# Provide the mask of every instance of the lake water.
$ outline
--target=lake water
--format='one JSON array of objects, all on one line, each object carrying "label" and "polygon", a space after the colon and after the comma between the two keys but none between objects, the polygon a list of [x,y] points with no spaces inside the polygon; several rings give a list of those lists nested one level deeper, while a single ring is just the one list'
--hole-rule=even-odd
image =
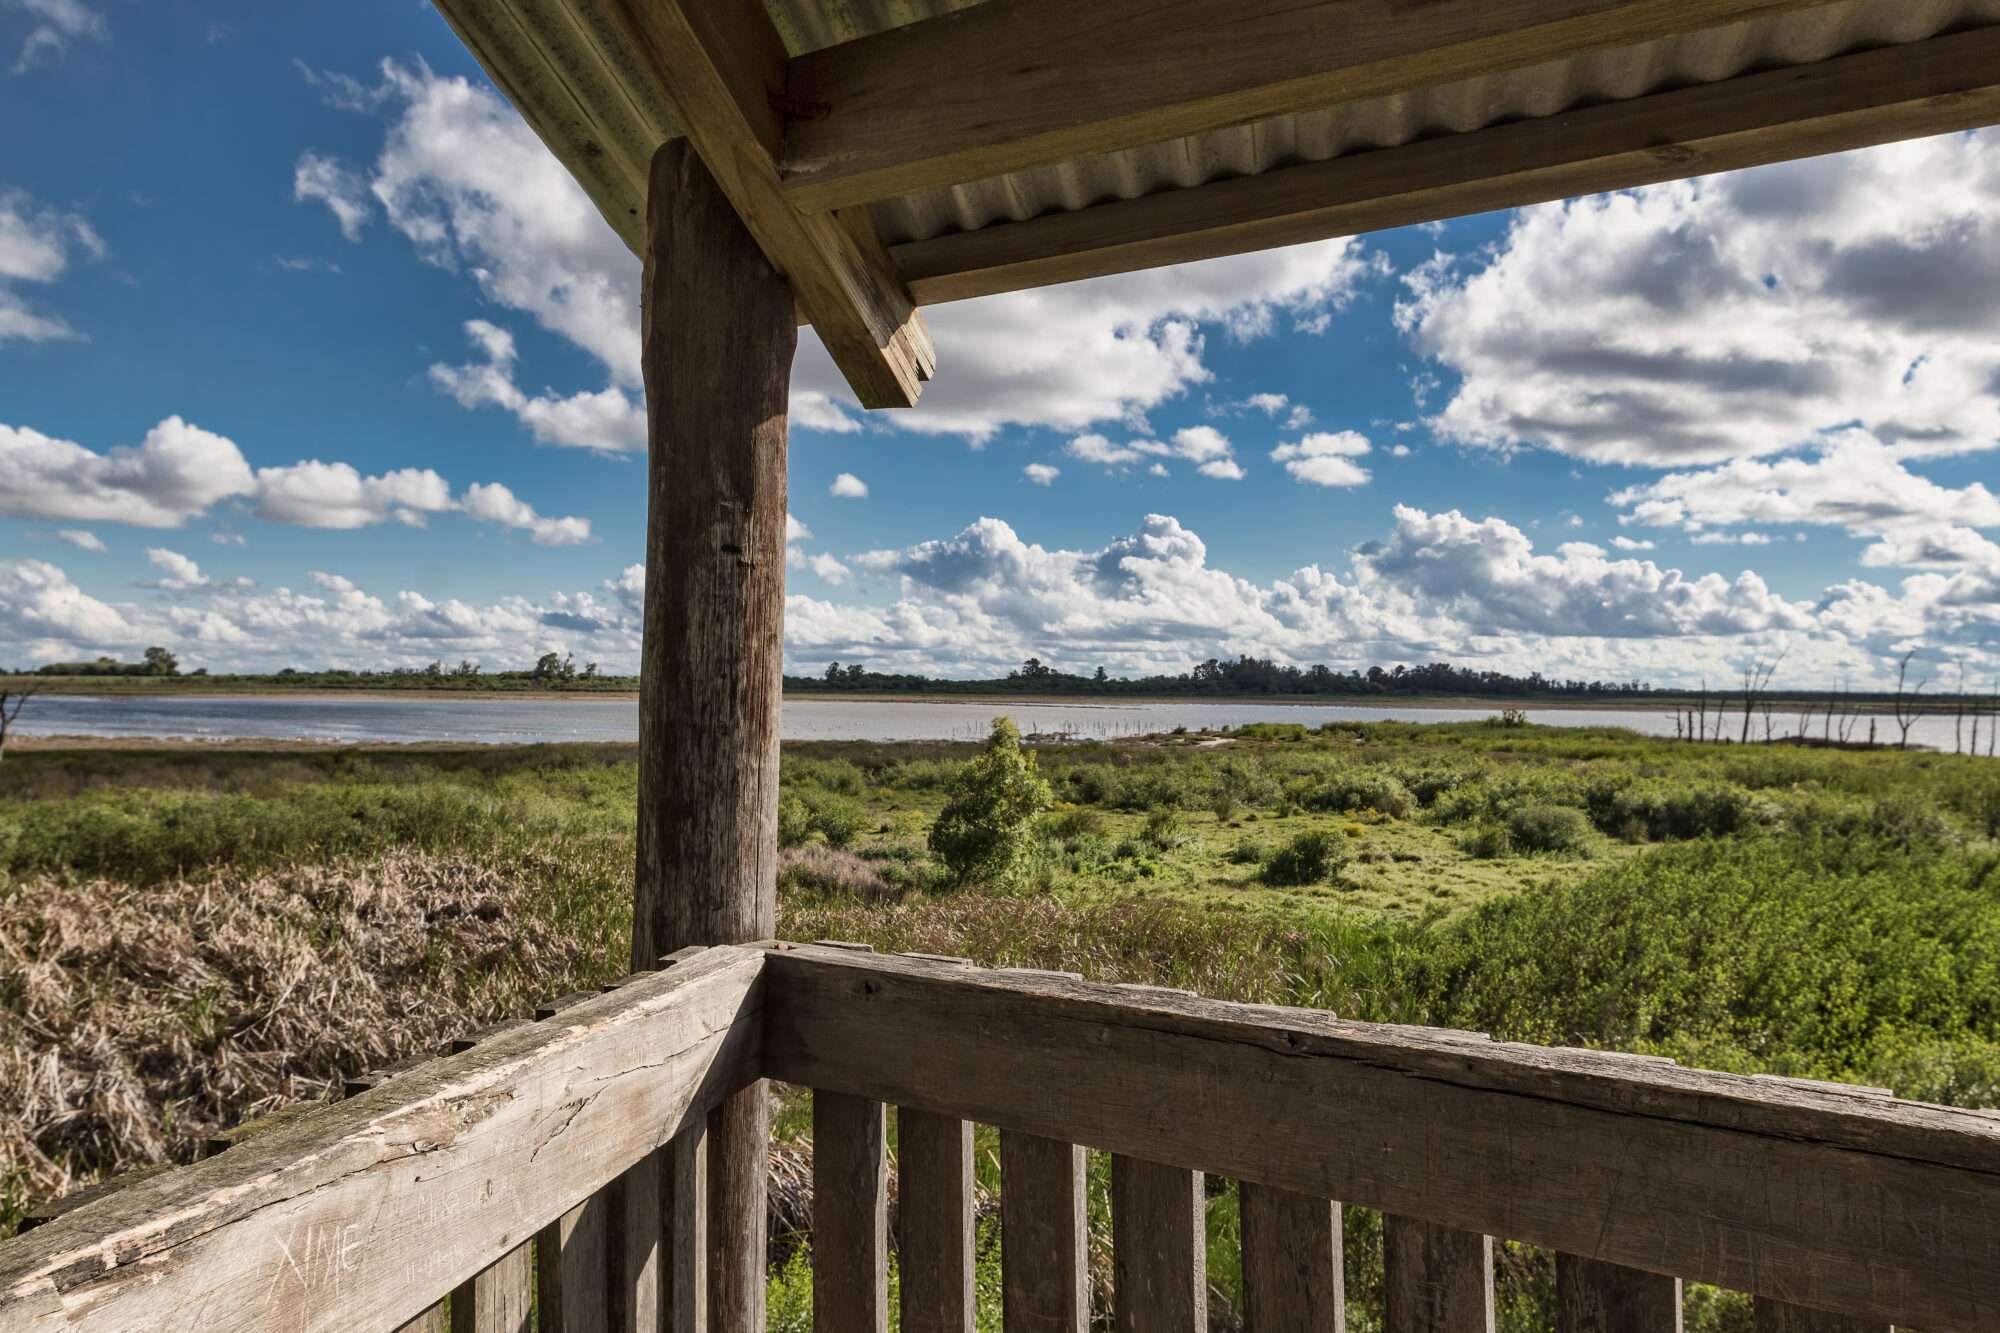
[{"label": "lake water", "polygon": [[[529,743],[637,740],[637,704],[631,699],[356,697],[136,697],[44,695],[32,700],[18,722],[20,734],[225,740],[249,738],[335,742],[440,742]],[[969,740],[982,738],[995,715],[1009,715],[1025,731],[1104,739],[1166,731],[1178,726],[1199,730],[1269,721],[1317,725],[1334,720],[1477,721],[1494,715],[1497,709],[1185,702],[1139,703],[1022,703],[980,700],[935,702],[796,699],[784,704],[781,733],[787,740]],[[1673,735],[1673,721],[1661,710],[1526,709],[1537,724],[1622,726],[1650,734]],[[1911,742],[1951,748],[1952,719],[1925,716],[1911,732]],[[1878,726],[1881,739],[1893,739],[1894,723],[1885,715]],[[1796,730],[1796,717],[1778,716],[1779,734]],[[1866,738],[1865,717],[1854,738]]]}]

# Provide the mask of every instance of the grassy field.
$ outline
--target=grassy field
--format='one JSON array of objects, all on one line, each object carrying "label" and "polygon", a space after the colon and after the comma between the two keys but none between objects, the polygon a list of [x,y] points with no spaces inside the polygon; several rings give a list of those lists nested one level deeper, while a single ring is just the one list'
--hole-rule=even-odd
[{"label": "grassy field", "polygon": [[[785,749],[780,931],[1190,987],[1216,996],[1322,1006],[1351,1017],[1475,1027],[1508,1039],[1653,1051],[1705,1066],[1887,1084],[1904,1095],[1963,1105],[2000,1106],[2000,766],[1950,755],[1676,744],[1613,730],[1381,723],[1050,747],[1036,754],[1054,800],[1005,883],[961,882],[928,851],[927,834],[972,746],[796,745]],[[0,764],[0,1228],[28,1204],[118,1168],[191,1153],[212,1129],[290,1100],[320,1095],[336,1079],[625,969],[636,776],[630,747],[536,747],[453,751],[26,750]],[[1548,1256],[1510,1245],[1503,1261],[1503,1327],[1548,1327]],[[1348,1219],[1354,1328],[1375,1328],[1376,1219],[1356,1208]],[[1235,1302],[1233,1195],[1217,1181],[1209,1217],[1219,1326]],[[803,1328],[809,1255],[802,1236],[774,1272],[772,1328]],[[1740,1300],[1695,1292],[1691,1327],[1743,1327]],[[787,1092],[779,1121],[795,1161],[811,1119],[802,1094]],[[1100,1160],[1095,1221],[1106,1222]]]}]

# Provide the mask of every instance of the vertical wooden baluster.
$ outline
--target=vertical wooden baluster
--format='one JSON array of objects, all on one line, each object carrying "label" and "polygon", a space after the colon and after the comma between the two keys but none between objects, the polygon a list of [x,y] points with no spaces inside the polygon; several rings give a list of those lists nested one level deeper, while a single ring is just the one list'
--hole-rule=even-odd
[{"label": "vertical wooden baluster", "polygon": [[609,1333],[607,1258],[610,1201],[606,1191],[599,1191],[539,1232],[536,1242],[536,1298],[541,1333]]},{"label": "vertical wooden baluster", "polygon": [[1559,1252],[1557,1259],[1558,1333],[1680,1333],[1682,1325],[1682,1287],[1679,1279]]},{"label": "vertical wooden baluster", "polygon": [[441,1302],[398,1329],[396,1333],[447,1333],[445,1304]]},{"label": "vertical wooden baluster", "polygon": [[534,1272],[532,1246],[525,1243],[455,1290],[451,1298],[450,1333],[529,1333],[533,1304]]},{"label": "vertical wooden baluster", "polygon": [[1123,1156],[1113,1156],[1111,1186],[1113,1232],[1115,1327],[1120,1333],[1205,1333],[1207,1326],[1205,1207],[1202,1173]]},{"label": "vertical wooden baluster", "polygon": [[1245,1323],[1250,1333],[1344,1333],[1344,1280],[1341,1204],[1245,1181],[1240,1184],[1241,1256]]},{"label": "vertical wooden baluster", "polygon": [[974,1188],[973,1127],[969,1122],[908,1108],[898,1109],[898,1130],[900,1310],[902,1333],[974,1333],[976,1313],[974,1282]]},{"label": "vertical wooden baluster", "polygon": [[1393,1333],[1493,1333],[1494,1321],[1491,1238],[1396,1215],[1383,1214],[1386,1328]]},{"label": "vertical wooden baluster", "polygon": [[1846,1316],[1828,1313],[1759,1297],[1754,1300],[1754,1324],[1756,1333],[1894,1333],[1893,1327]]},{"label": "vertical wooden baluster", "polygon": [[885,1147],[885,1109],[882,1103],[849,1095],[815,1090],[813,1098],[813,1270],[814,1328],[821,1333],[884,1333],[887,1328],[887,1179]]},{"label": "vertical wooden baluster", "polygon": [[1085,1150],[1075,1145],[1003,1130],[1000,1136],[1004,1330],[1008,1333],[1086,1333],[1089,1319],[1087,1284],[1087,1224],[1085,1212]]},{"label": "vertical wooden baluster", "polygon": [[662,1175],[667,1149],[662,1148],[631,1167],[606,1189],[607,1235],[606,1245],[608,1325],[616,1333],[657,1333],[661,1326],[663,1274],[660,1245],[662,1236]]},{"label": "vertical wooden baluster", "polygon": [[666,1314],[665,1327],[675,1333],[708,1333],[708,1145],[705,1125],[698,1124],[682,1131],[663,1149],[662,1212],[663,1308]]}]

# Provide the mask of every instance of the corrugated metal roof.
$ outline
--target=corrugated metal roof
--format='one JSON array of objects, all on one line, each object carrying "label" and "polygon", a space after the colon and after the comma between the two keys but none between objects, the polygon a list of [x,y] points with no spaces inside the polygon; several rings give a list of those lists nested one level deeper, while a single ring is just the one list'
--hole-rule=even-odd
[{"label": "corrugated metal roof", "polygon": [[[894,244],[1147,194],[1500,124],[1924,38],[1966,27],[2000,23],[2000,0],[1846,0],[1823,7],[1432,88],[1415,94],[1366,100],[876,203],[870,208],[883,242]],[[978,0],[765,0],[775,23],[794,55],[962,9]]]}]

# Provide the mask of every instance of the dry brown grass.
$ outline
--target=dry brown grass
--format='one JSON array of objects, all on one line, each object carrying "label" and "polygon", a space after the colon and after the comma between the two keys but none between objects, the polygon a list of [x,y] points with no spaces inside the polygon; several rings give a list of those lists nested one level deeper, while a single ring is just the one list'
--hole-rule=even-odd
[{"label": "dry brown grass", "polygon": [[779,935],[793,940],[838,939],[870,943],[882,950],[961,954],[984,966],[1020,966],[1079,972],[1094,980],[1176,986],[1219,998],[1255,1002],[1274,1002],[1286,994],[1285,961],[1290,954],[1284,930],[1267,920],[1137,901],[1073,904],[1051,897],[1005,897],[969,893],[900,902],[780,903]]},{"label": "dry brown grass", "polygon": [[576,938],[523,910],[523,879],[456,856],[396,853],[356,864],[296,867],[254,877],[234,873],[141,887],[107,881],[22,880],[0,896],[0,1201],[51,1198],[108,1172],[151,1161],[191,1159],[203,1138],[246,1117],[324,1094],[343,1074],[389,1062],[495,1020],[525,1012],[539,998],[572,988],[601,971],[602,941]]}]

